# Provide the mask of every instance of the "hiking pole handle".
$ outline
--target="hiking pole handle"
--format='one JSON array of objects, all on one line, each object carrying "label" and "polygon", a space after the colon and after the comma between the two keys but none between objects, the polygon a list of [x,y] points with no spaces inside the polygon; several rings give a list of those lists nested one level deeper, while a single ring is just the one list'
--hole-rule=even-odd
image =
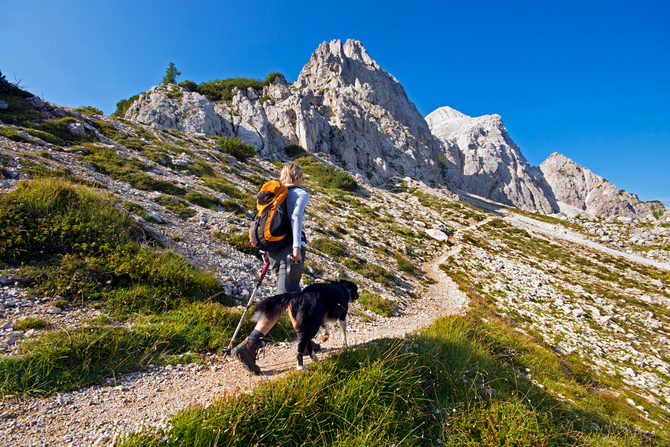
[{"label": "hiking pole handle", "polygon": [[259,278],[257,283],[256,288],[258,288],[262,282],[267,273],[268,269],[270,265],[269,261],[266,261],[266,262]]}]

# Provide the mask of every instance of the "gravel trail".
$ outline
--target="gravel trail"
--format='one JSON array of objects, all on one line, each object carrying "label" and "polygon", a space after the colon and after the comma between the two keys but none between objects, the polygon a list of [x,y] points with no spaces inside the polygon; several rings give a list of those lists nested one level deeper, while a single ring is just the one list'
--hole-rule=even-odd
[{"label": "gravel trail", "polygon": [[[21,399],[6,399],[0,403],[0,446],[97,446],[110,445],[119,434],[147,427],[159,427],[175,412],[193,405],[206,405],[226,395],[241,393],[269,380],[273,380],[294,368],[296,346],[291,343],[277,343],[266,347],[258,362],[263,374],[259,376],[250,375],[235,359],[218,355],[208,356],[204,364],[151,367],[149,370],[110,380],[107,386],[98,386],[45,398]],[[353,347],[376,339],[390,337],[401,337],[427,326],[439,316],[465,313],[468,299],[438,267],[458,247],[453,247],[450,251],[424,265],[424,269],[436,282],[426,288],[420,297],[406,304],[400,316],[387,318],[377,317],[375,321],[366,323],[351,315],[348,320],[348,341]],[[319,357],[323,359],[343,348],[340,330],[331,330],[330,340],[324,344]],[[307,370],[312,360],[305,358]]]}]

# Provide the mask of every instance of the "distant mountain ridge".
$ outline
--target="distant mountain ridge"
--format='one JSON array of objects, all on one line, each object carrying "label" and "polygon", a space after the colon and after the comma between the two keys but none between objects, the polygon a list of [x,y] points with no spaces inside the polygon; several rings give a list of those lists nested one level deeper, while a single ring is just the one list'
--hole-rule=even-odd
[{"label": "distant mountain ridge", "polygon": [[546,189],[536,173],[523,156],[519,148],[509,136],[499,115],[488,115],[472,118],[449,107],[442,107],[428,115],[426,119],[433,134],[441,140],[447,148],[452,148],[447,153],[454,160],[452,169],[448,169],[448,180],[458,189],[502,203],[545,214],[551,214],[559,211],[551,192]]},{"label": "distant mountain ridge", "polygon": [[[499,115],[471,117],[449,107],[441,107],[424,118],[408,97],[400,82],[376,63],[358,40],[333,41],[320,44],[301,71],[297,80],[289,86],[281,75],[261,89],[234,90],[233,101],[211,103],[206,97],[175,85],[160,85],[141,95],[127,111],[126,118],[144,124],[150,124],[160,129],[168,127],[187,132],[214,135],[235,136],[254,146],[261,157],[268,159],[283,159],[282,148],[290,144],[298,144],[310,152],[323,154],[361,180],[378,187],[393,177],[409,177],[433,186],[443,185],[452,191],[473,194],[508,205],[543,214],[559,213],[567,205],[601,216],[649,217],[653,215],[652,204],[643,205],[633,194],[615,193],[615,186],[594,188],[589,185],[596,180],[592,172],[575,182],[562,178],[556,170],[565,170],[568,165],[552,156],[539,167],[532,167],[510,137]],[[570,172],[586,172],[570,167]],[[659,201],[653,208],[664,207]]]},{"label": "distant mountain ridge", "polygon": [[577,164],[570,159],[559,153],[553,153],[539,167],[552,190],[556,199],[559,203],[571,206],[597,216],[612,216],[634,218],[646,218],[662,214],[666,209],[660,201],[642,202],[636,195],[616,188],[613,184],[584,167]]},{"label": "distant mountain ridge", "polygon": [[[209,102],[203,96],[173,85],[153,87],[149,93],[141,95],[125,114],[127,119],[159,127],[173,127],[183,131],[216,135],[231,135],[255,146],[260,156],[271,159],[282,158],[282,148],[290,144],[298,144],[310,152],[327,154],[347,170],[374,185],[382,185],[390,176],[409,177],[434,185],[444,183],[436,162],[442,149],[441,144],[432,134],[424,118],[408,98],[401,84],[392,76],[380,68],[358,41],[348,40],[344,45],[338,40],[320,45],[302,70],[296,82],[289,86],[281,75],[260,91],[250,88],[245,91],[237,89],[232,101],[213,103],[214,116],[210,113]],[[180,90],[178,94],[170,93],[176,89]]]}]

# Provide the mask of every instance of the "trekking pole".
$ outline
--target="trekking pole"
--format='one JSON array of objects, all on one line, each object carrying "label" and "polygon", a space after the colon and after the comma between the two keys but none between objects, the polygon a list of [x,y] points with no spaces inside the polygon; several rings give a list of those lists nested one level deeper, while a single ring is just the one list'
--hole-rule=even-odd
[{"label": "trekking pole", "polygon": [[268,260],[266,262],[260,276],[252,293],[250,297],[235,331],[227,348],[224,349],[224,360],[231,352],[232,347],[235,339],[238,333],[243,322],[245,316],[265,276],[270,264]]}]

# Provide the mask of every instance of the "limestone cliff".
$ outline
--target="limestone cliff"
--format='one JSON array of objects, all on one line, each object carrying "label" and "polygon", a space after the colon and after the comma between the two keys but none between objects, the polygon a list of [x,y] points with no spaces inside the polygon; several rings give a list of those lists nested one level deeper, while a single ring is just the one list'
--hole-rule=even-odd
[{"label": "limestone cliff", "polygon": [[289,144],[297,144],[376,186],[383,184],[391,177],[408,177],[432,185],[443,184],[452,189],[474,194],[515,207],[545,214],[559,213],[561,203],[596,214],[644,217],[653,214],[652,205],[640,202],[635,195],[618,191],[613,185],[556,153],[538,168],[530,166],[507,132],[499,115],[471,117],[448,107],[439,108],[424,119],[407,96],[403,86],[373,60],[360,42],[334,40],[320,44],[293,84],[287,84],[282,75],[261,88],[234,89],[232,100],[212,103],[203,95],[174,85],[160,85],[141,95],[126,113],[125,118],[160,129],[171,128],[186,132],[213,135],[235,136],[254,146],[261,157],[272,160],[284,159],[282,149]]},{"label": "limestone cliff", "polygon": [[560,204],[565,204],[598,216],[610,216],[636,218],[652,217],[656,212],[659,216],[666,210],[662,202],[641,202],[635,194],[618,190],[613,184],[584,167],[577,164],[570,159],[559,153],[554,153],[540,165],[540,169]]},{"label": "limestone cliff", "polygon": [[139,123],[152,125],[160,130],[171,128],[190,133],[202,133],[210,135],[220,135],[222,130],[221,120],[206,97],[194,92],[189,92],[174,84],[155,86],[146,93],[140,94],[138,99],[131,105],[126,113],[125,118]]},{"label": "limestone cliff", "polygon": [[436,164],[442,145],[431,133],[424,119],[407,96],[401,84],[391,75],[381,69],[358,41],[349,40],[343,45],[339,39],[319,46],[301,72],[297,81],[289,86],[281,75],[260,91],[250,88],[246,91],[236,90],[232,102],[218,102],[213,105],[199,94],[180,90],[181,95],[172,93],[177,86],[159,86],[140,96],[126,114],[126,118],[146,124],[214,135],[233,135],[254,146],[263,158],[277,158],[282,148],[288,144],[299,144],[312,153],[323,153],[352,173],[357,174],[372,184],[381,184],[391,176],[410,177],[431,184],[438,184],[443,181]]},{"label": "limestone cliff", "polygon": [[450,183],[460,190],[523,209],[546,214],[550,214],[559,211],[555,201],[536,170],[530,166],[508,134],[499,115],[486,115],[473,118],[448,107],[441,107],[425,117],[433,134],[444,143],[445,157],[448,163],[447,176]]}]

